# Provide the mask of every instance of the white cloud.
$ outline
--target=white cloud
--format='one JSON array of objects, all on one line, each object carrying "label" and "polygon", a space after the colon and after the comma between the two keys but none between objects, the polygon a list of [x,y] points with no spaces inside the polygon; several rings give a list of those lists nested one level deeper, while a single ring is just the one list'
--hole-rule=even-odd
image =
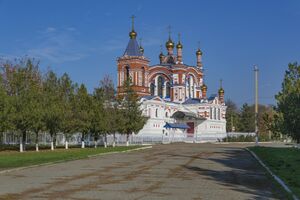
[{"label": "white cloud", "polygon": [[46,32],[50,33],[48,32],[52,32],[56,31],[56,28],[52,27],[48,27],[45,31]]},{"label": "white cloud", "polygon": [[62,63],[62,62],[79,60],[87,56],[88,49],[84,47],[84,45],[77,41],[75,36],[76,34],[76,28],[70,27],[60,29],[52,27],[47,27],[45,30],[39,31],[35,41],[36,45],[32,48],[28,49],[26,52],[27,55],[40,59],[45,59],[51,62],[58,63]]}]

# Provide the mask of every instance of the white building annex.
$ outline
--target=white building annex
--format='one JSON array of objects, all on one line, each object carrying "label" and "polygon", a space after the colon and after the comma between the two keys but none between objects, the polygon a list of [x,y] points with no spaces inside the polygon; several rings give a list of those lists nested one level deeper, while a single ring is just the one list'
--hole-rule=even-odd
[{"label": "white building annex", "polygon": [[204,83],[203,78],[202,53],[199,47],[196,53],[196,66],[183,63],[182,52],[183,46],[179,40],[176,46],[176,54],[173,52],[175,45],[170,36],[166,44],[167,52],[165,56],[162,51],[159,55],[159,64],[149,65],[150,61],[145,57],[143,47],[139,45],[136,40],[137,34],[132,26],[132,31],[129,33],[130,39],[126,49],[123,55],[117,59],[118,67],[118,86],[117,91],[118,95],[123,95],[123,84],[126,79],[131,79],[134,91],[139,95],[143,112],[149,119],[144,127],[137,135],[142,136],[153,137],[184,138],[188,140],[200,142],[220,140],[226,136],[226,121],[225,117],[226,111],[226,107],[224,101],[224,91],[222,85],[218,91],[218,95],[212,95],[207,98],[207,87]]}]

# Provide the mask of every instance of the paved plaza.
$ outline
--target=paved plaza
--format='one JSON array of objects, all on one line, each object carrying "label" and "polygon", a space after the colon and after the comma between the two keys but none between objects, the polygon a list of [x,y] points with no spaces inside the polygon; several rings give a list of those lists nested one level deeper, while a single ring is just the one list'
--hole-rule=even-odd
[{"label": "paved plaza", "polygon": [[221,144],[187,144],[156,145],[152,148],[133,152],[112,154],[94,157],[89,159],[79,160],[45,166],[36,167],[0,174],[0,199],[74,199],[78,200],[93,199],[203,199],[219,199],[223,200],[230,199],[277,199],[273,193],[276,189],[260,166],[241,145]]}]

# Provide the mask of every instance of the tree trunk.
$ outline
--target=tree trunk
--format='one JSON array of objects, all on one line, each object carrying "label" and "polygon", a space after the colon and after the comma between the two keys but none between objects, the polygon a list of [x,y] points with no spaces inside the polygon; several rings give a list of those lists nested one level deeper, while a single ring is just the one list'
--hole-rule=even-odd
[{"label": "tree trunk", "polygon": [[94,139],[94,148],[97,148],[98,140],[98,138],[95,134]]},{"label": "tree trunk", "polygon": [[36,136],[35,143],[37,153],[39,151],[39,147],[38,138],[38,133],[37,131]]},{"label": "tree trunk", "polygon": [[104,147],[107,148],[107,134],[105,132],[104,137]]},{"label": "tree trunk", "polygon": [[82,132],[81,143],[81,148],[85,148],[84,135]]},{"label": "tree trunk", "polygon": [[22,137],[20,137],[20,151],[22,154],[23,150],[23,145],[22,141],[23,141]]},{"label": "tree trunk", "polygon": [[126,139],[126,146],[129,146],[129,134],[127,132]]},{"label": "tree trunk", "polygon": [[113,133],[113,142],[112,146],[115,147],[116,145],[116,140],[115,133]]},{"label": "tree trunk", "polygon": [[57,143],[56,145],[56,133],[54,133],[53,136],[53,141],[52,139],[53,143],[53,148],[56,147]]},{"label": "tree trunk", "polygon": [[53,152],[54,148],[54,134],[51,134],[51,149]]},{"label": "tree trunk", "polygon": [[66,139],[65,144],[65,149],[68,149],[68,141]]},{"label": "tree trunk", "polygon": [[27,150],[26,149],[25,145],[26,147],[26,132],[25,130],[22,134],[22,143],[23,151]]}]

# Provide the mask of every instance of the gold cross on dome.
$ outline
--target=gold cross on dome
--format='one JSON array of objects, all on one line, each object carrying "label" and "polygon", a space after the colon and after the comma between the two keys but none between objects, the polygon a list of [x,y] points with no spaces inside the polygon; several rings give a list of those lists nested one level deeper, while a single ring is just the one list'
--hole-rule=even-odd
[{"label": "gold cross on dome", "polygon": [[132,30],[134,30],[134,19],[137,17],[133,15],[130,17],[132,20]]},{"label": "gold cross on dome", "polygon": [[169,37],[170,39],[171,35],[171,26],[170,25],[166,28],[168,29]]}]

